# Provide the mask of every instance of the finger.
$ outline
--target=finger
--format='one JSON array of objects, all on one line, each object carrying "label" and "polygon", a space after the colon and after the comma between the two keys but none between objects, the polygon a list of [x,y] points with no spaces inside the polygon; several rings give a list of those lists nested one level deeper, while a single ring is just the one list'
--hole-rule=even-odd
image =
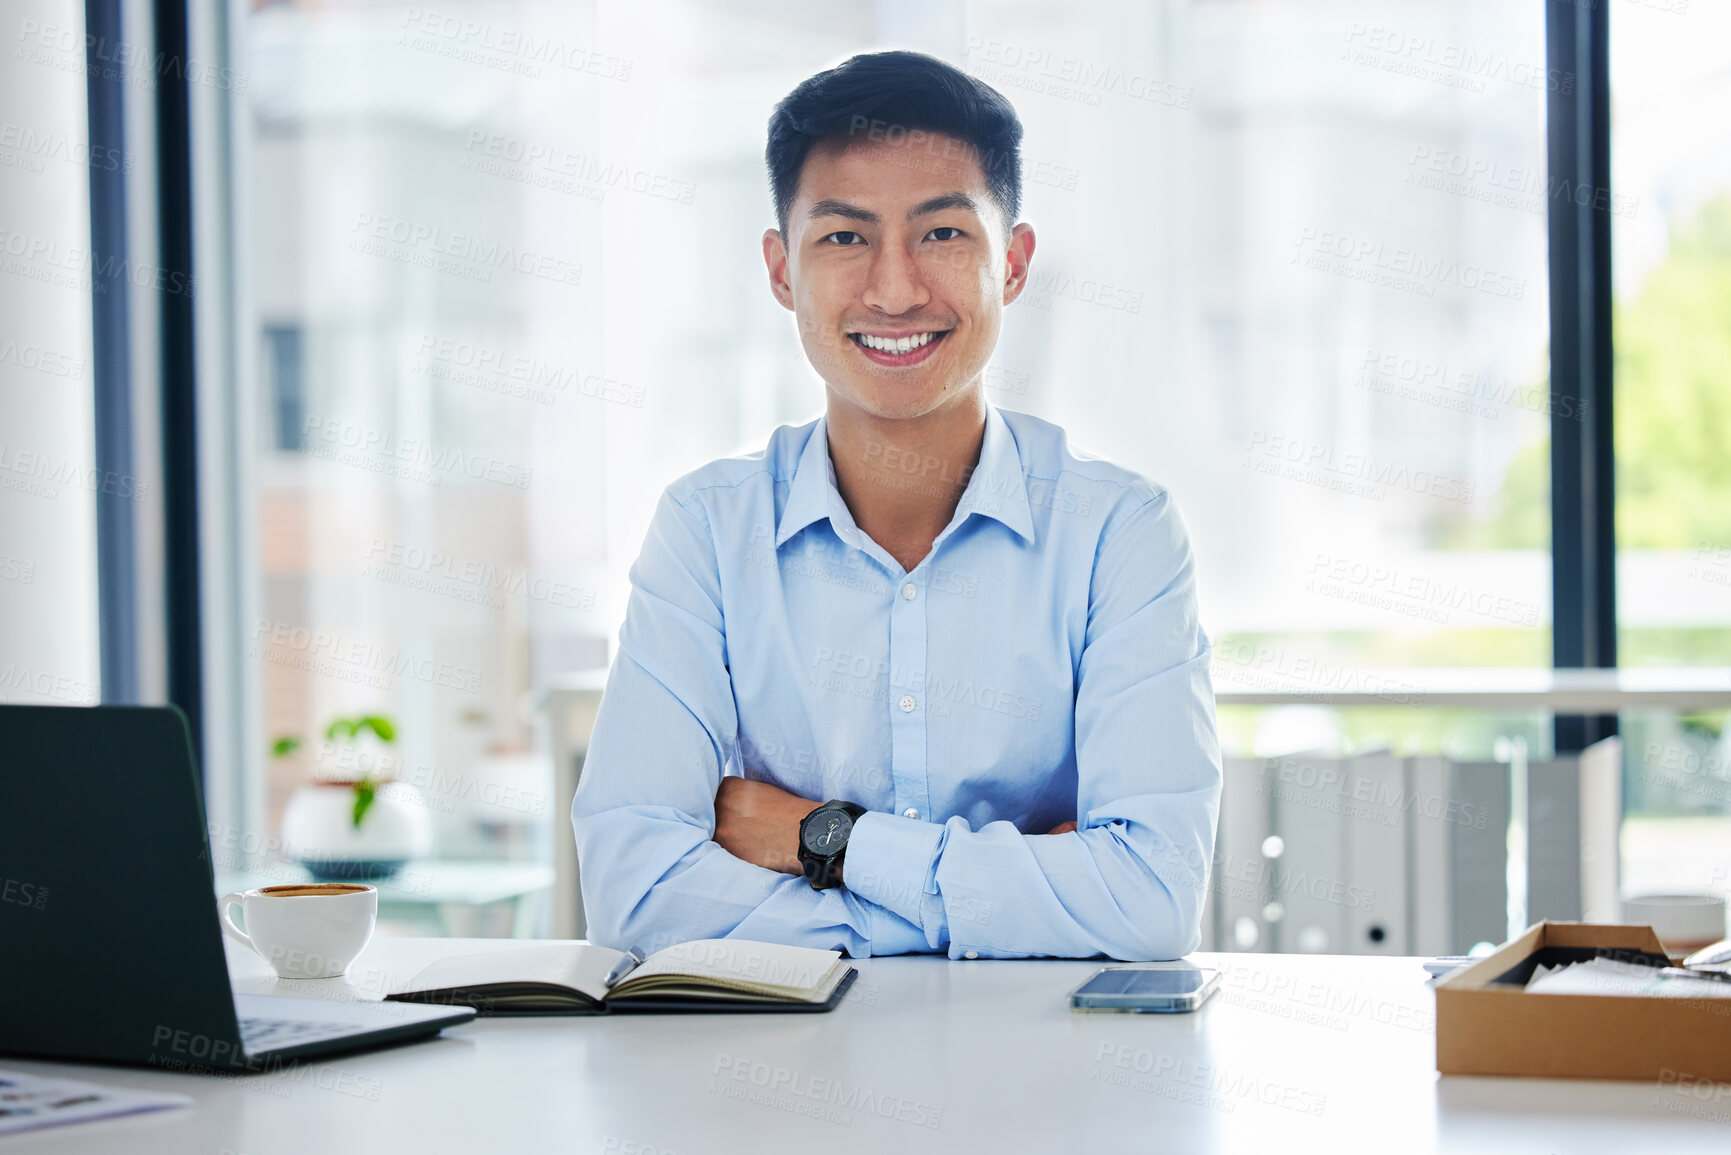
[{"label": "finger", "polygon": [[1077,831],[1078,826],[1075,821],[1066,821],[1053,828],[1049,833],[1053,835]]}]

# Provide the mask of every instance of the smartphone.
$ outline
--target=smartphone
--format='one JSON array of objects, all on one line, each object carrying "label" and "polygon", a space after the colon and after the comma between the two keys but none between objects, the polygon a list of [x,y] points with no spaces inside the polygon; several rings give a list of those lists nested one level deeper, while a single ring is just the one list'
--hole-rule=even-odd
[{"label": "smartphone", "polygon": [[1070,1004],[1073,1009],[1168,1013],[1186,1012],[1196,1010],[1218,988],[1219,972],[1212,969],[1192,967],[1160,968],[1105,967],[1070,993]]}]

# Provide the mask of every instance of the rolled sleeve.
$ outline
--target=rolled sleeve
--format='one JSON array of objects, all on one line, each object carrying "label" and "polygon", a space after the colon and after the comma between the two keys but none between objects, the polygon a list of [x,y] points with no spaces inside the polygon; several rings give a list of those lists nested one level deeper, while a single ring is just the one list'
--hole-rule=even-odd
[{"label": "rolled sleeve", "polygon": [[936,866],[948,833],[946,826],[879,812],[867,812],[856,821],[848,840],[843,869],[843,881],[848,890],[922,929],[928,949],[939,949],[945,940],[944,914],[936,883]]}]

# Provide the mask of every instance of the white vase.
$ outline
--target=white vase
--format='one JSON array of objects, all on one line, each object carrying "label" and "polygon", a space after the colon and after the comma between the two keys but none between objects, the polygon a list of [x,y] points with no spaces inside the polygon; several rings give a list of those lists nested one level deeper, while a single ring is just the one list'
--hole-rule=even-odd
[{"label": "white vase", "polygon": [[353,821],[355,790],[351,782],[317,782],[298,788],[287,802],[281,827],[285,853],[321,879],[379,879],[394,875],[409,859],[426,856],[431,847],[431,824],[425,799],[415,787],[398,781],[380,785],[358,828]]}]

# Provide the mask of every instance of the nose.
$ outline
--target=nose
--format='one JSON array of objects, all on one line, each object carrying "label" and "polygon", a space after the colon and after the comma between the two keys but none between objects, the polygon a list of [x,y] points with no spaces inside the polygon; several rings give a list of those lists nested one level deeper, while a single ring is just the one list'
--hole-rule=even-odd
[{"label": "nose", "polygon": [[881,246],[874,254],[863,298],[865,305],[887,315],[896,316],[924,306],[931,297],[914,255],[901,245],[892,243]]}]

